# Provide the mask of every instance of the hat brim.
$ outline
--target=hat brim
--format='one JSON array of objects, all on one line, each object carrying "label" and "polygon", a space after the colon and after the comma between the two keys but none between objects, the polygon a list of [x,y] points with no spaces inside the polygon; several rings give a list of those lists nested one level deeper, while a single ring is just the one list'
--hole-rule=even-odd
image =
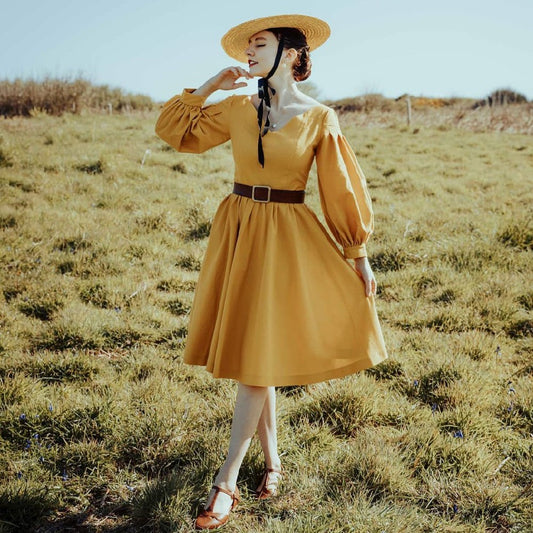
[{"label": "hat brim", "polygon": [[256,33],[271,28],[283,27],[298,28],[305,36],[310,50],[314,50],[324,43],[330,35],[331,31],[329,26],[325,21],[311,16],[294,14],[292,15],[281,15],[254,19],[238,25],[230,29],[222,38],[221,43],[223,48],[228,55],[240,62],[246,63],[248,59],[245,51],[249,44],[250,37]]}]

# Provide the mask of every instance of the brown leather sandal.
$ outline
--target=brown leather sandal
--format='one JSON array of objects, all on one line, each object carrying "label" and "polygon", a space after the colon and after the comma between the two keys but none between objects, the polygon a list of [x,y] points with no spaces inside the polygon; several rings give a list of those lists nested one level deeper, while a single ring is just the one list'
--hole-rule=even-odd
[{"label": "brown leather sandal", "polygon": [[[238,488],[236,487],[233,493],[225,489],[215,485],[213,485],[213,489],[215,489],[215,493],[209,506],[201,511],[195,521],[195,529],[215,529],[221,527],[228,521],[230,512],[235,508],[240,500],[240,496]],[[232,505],[227,513],[217,513],[213,512],[214,504],[215,501],[219,492],[222,492],[229,495],[232,499]]]},{"label": "brown leather sandal", "polygon": [[283,469],[277,470],[270,468],[266,468],[262,479],[259,485],[256,490],[257,498],[261,500],[267,499],[276,495],[277,493],[279,484],[282,478]]}]

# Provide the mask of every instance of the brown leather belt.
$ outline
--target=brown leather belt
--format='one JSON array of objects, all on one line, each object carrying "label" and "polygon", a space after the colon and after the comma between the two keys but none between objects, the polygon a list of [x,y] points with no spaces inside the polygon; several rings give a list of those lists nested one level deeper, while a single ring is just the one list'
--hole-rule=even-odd
[{"label": "brown leather belt", "polygon": [[265,185],[250,185],[234,182],[233,194],[235,193],[252,199],[257,202],[265,203],[269,202],[296,203],[304,203],[305,190],[291,190],[275,189]]}]

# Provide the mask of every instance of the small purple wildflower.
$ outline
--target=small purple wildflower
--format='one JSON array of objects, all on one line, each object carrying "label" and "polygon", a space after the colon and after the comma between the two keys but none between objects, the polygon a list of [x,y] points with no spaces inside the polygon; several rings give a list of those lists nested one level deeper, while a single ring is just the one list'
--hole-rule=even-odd
[{"label": "small purple wildflower", "polygon": [[458,512],[458,508],[457,504],[453,504],[453,509],[454,513],[457,513]]},{"label": "small purple wildflower", "polygon": [[25,444],[25,448],[26,450],[30,449],[31,445],[32,444],[30,440],[27,440]]},{"label": "small purple wildflower", "polygon": [[39,462],[42,463],[46,462],[45,461],[44,457],[42,456],[39,457]]},{"label": "small purple wildflower", "polygon": [[435,412],[437,409],[437,404],[435,403],[433,403],[431,407],[432,413],[436,413]]},{"label": "small purple wildflower", "polygon": [[62,478],[63,481],[67,481],[68,480],[68,476],[65,469],[64,471],[63,469]]},{"label": "small purple wildflower", "polygon": [[39,439],[39,434],[37,433],[36,432],[33,436],[34,439],[37,440]]},{"label": "small purple wildflower", "polygon": [[26,419],[27,418],[25,413],[23,413],[19,416],[19,420],[21,421],[25,421]]},{"label": "small purple wildflower", "polygon": [[17,479],[21,479],[23,476],[23,474],[20,470],[18,473],[17,471],[16,477],[17,475]]},{"label": "small purple wildflower", "polygon": [[415,379],[413,383],[414,386],[417,387],[418,387],[419,383],[419,381]]},{"label": "small purple wildflower", "polygon": [[50,403],[48,407],[48,410],[51,412],[53,412],[53,405]]},{"label": "small purple wildflower", "polygon": [[460,430],[455,431],[453,435],[455,439],[456,438],[463,438],[464,436],[462,430],[458,429]]}]

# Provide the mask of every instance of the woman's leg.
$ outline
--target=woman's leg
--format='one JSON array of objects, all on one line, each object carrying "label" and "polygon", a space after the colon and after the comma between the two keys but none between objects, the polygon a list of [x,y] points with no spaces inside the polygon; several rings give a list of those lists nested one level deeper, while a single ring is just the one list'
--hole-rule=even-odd
[{"label": "woman's leg", "polygon": [[[239,383],[231,429],[231,435],[228,454],[216,477],[214,484],[233,492],[235,488],[240,467],[257,427],[259,419],[264,407],[268,392],[268,387],[260,387],[250,386]],[[231,498],[226,493],[219,493],[216,500],[214,512],[226,512],[231,504]],[[214,494],[212,490],[205,507],[208,506]]]},{"label": "woman's leg", "polygon": [[257,427],[258,436],[264,453],[266,466],[275,470],[279,470],[281,466],[281,462],[278,454],[277,443],[276,410],[275,386],[269,386],[267,396]]}]

